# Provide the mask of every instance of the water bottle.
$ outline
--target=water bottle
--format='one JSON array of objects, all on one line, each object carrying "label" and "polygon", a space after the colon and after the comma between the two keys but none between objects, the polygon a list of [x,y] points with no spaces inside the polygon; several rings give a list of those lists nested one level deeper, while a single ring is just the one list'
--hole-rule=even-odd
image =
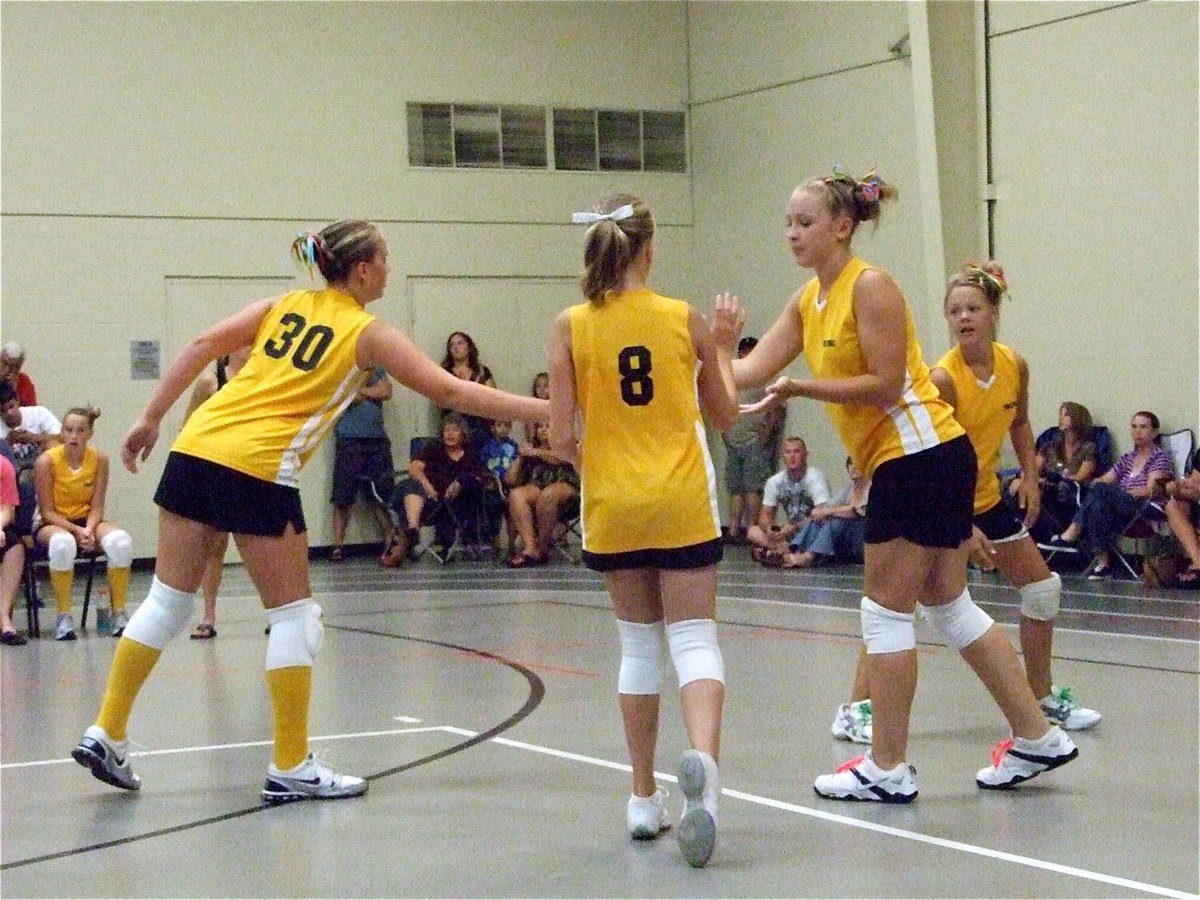
[{"label": "water bottle", "polygon": [[101,587],[97,589],[96,604],[96,633],[103,634],[111,631],[111,611],[109,594],[107,587]]}]

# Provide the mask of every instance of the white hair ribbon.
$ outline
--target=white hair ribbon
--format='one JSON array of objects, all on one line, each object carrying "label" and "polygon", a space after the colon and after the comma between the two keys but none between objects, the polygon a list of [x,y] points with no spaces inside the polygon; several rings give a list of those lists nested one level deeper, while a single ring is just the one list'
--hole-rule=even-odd
[{"label": "white hair ribbon", "polygon": [[632,204],[627,204],[616,209],[609,213],[604,214],[592,212],[577,212],[572,215],[572,224],[589,224],[605,220],[610,220],[616,222],[626,219],[634,215],[634,208]]}]

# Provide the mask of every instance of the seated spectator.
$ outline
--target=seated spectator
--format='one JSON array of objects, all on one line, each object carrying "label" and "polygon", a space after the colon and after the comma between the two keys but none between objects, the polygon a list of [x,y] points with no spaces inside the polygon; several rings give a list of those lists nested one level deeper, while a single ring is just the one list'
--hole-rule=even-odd
[{"label": "seated spectator", "polygon": [[792,539],[789,552],[783,556],[782,564],[783,568],[806,568],[832,561],[862,563],[866,507],[871,483],[848,457],[845,464],[851,481],[827,503],[813,508],[808,523]]},{"label": "seated spectator", "polygon": [[58,443],[62,425],[49,409],[43,406],[22,406],[12,381],[0,380],[0,438],[8,442],[16,459],[16,466],[18,477],[24,472],[31,469],[42,451]]},{"label": "seated spectator", "polygon": [[[1069,401],[1060,406],[1058,425],[1059,433],[1046,442],[1036,455],[1041,495],[1041,514],[1031,531],[1035,540],[1045,541],[1053,534],[1062,531],[1073,517],[1078,507],[1079,492],[1073,485],[1087,486],[1099,472],[1099,452],[1094,436],[1094,426],[1089,410],[1081,404]],[[1021,479],[1019,475],[1008,484],[1008,495],[1014,504],[1019,494]]]},{"label": "seated spectator", "polygon": [[[531,386],[530,393],[534,398],[549,400],[549,376],[547,372],[539,372],[534,376]],[[532,444],[534,440],[537,422],[523,422],[524,439],[526,444]]]},{"label": "seated spectator", "polygon": [[[441,363],[442,368],[461,379],[496,387],[495,381],[489,368],[480,362],[478,349],[472,338],[464,332],[456,331],[448,335],[444,356]],[[490,420],[484,417],[459,413],[466,425],[468,442],[479,448],[488,438],[490,431]],[[440,410],[444,417],[449,410]]]},{"label": "seated spectator", "polygon": [[392,384],[381,367],[376,369],[334,426],[335,454],[332,483],[332,506],[333,544],[330,555],[332,562],[342,562],[348,511],[360,493],[371,511],[381,532],[385,553],[393,541],[392,526],[385,503],[391,495],[394,485],[394,469],[390,439],[384,426],[382,404],[393,396]]},{"label": "seated spectator", "polygon": [[26,638],[17,631],[11,618],[17,592],[20,588],[24,563],[24,545],[16,526],[16,509],[21,504],[15,470],[8,456],[0,454],[0,558],[0,640],[0,644],[18,646],[28,643]]},{"label": "seated spectator", "polygon": [[1169,454],[1158,446],[1159,420],[1153,412],[1139,411],[1131,419],[1131,433],[1134,446],[1132,450],[1120,456],[1113,468],[1093,481],[1079,508],[1067,529],[1051,539],[1050,546],[1073,549],[1079,541],[1088,552],[1095,555],[1095,562],[1087,574],[1088,579],[1112,578],[1114,570],[1110,563],[1108,548],[1146,503],[1161,492],[1165,483],[1173,478],[1173,463]]},{"label": "seated spectator", "polygon": [[[781,406],[774,409],[740,416],[732,427],[723,435],[726,451],[725,484],[729,499],[729,515],[728,538],[731,544],[745,543],[747,532],[758,520],[763,500],[763,489],[766,481],[773,474],[780,430],[784,421],[785,409]],[[739,393],[739,402],[743,405],[755,404],[765,396],[764,388],[748,388]],[[754,337],[743,337],[739,343],[737,354],[739,359],[745,357],[758,343]]]},{"label": "seated spectator", "polygon": [[33,407],[38,405],[36,386],[28,375],[22,371],[25,360],[25,351],[21,344],[14,341],[5,343],[0,350],[0,379],[11,382],[16,390],[21,406]]},{"label": "seated spectator", "polygon": [[51,584],[57,604],[55,640],[74,640],[76,636],[71,616],[72,586],[77,552],[102,552],[107,558],[107,576],[112,606],[112,636],[120,637],[127,623],[125,610],[133,551],[129,534],[104,518],[109,469],[108,456],[89,444],[98,410],[72,407],[64,417],[61,431],[63,443],[44,452],[38,457],[35,468],[39,517],[34,522],[34,539],[48,551]]},{"label": "seated spectator", "polygon": [[491,425],[491,438],[483,445],[481,456],[487,470],[494,477],[485,482],[484,506],[487,537],[498,550],[500,525],[503,520],[508,523],[508,544],[510,548],[514,546],[516,538],[515,528],[507,513],[506,477],[518,455],[519,447],[511,435],[512,422],[495,419]]},{"label": "seated spectator", "polygon": [[1166,490],[1169,498],[1165,506],[1165,513],[1169,526],[1190,560],[1190,566],[1180,574],[1177,581],[1178,586],[1193,589],[1200,589],[1200,448],[1192,459],[1192,470],[1187,477],[1167,483]]},{"label": "seated spectator", "polygon": [[[783,450],[784,469],[771,476],[764,485],[763,502],[757,523],[748,530],[747,538],[754,547],[751,557],[761,562],[778,566],[789,549],[790,541],[806,524],[813,509],[830,501],[830,493],[826,477],[817,468],[808,466],[808,452],[804,441],[798,437],[790,437],[785,440]],[[776,526],[775,521],[777,510],[783,510],[786,524]]]},{"label": "seated spectator", "polygon": [[520,447],[517,457],[508,473],[508,514],[522,542],[522,550],[511,554],[507,564],[514,569],[547,563],[561,509],[569,501],[579,496],[580,480],[575,468],[549,451],[549,423],[538,423],[534,442]]},{"label": "seated spectator", "polygon": [[[444,501],[453,510],[454,516],[461,520],[478,507],[484,482],[488,476],[478,452],[472,452],[467,443],[466,425],[461,414],[452,411],[442,422],[442,439],[429,441],[409,464],[409,476],[396,485],[391,502],[406,526],[385,555],[387,565],[399,566],[419,546],[419,531],[428,502]],[[450,516],[441,516],[431,523],[435,527],[434,543],[444,550],[452,544],[454,537],[454,523]]]}]

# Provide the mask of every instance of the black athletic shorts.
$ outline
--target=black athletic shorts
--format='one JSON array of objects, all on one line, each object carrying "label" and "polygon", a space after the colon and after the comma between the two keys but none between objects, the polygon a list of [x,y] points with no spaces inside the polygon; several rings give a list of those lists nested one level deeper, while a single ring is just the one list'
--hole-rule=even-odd
[{"label": "black athletic shorts", "polygon": [[196,457],[174,451],[169,454],[154,500],[157,505],[170,512],[233,534],[281,536],[290,523],[297,533],[305,533],[306,527],[298,489],[272,483]]},{"label": "black athletic shorts", "polygon": [[977,469],[975,452],[968,438],[963,435],[928,450],[886,461],[876,469],[872,479],[865,522],[864,543],[881,543],[901,537],[920,546],[935,548],[956,548],[972,534],[973,500]]},{"label": "black athletic shorts", "polygon": [[656,548],[614,553],[594,553],[586,550],[582,551],[582,562],[587,568],[601,572],[646,568],[679,570],[703,568],[720,562],[723,556],[722,540],[718,539],[678,548]]},{"label": "black athletic shorts", "polygon": [[994,506],[974,517],[974,523],[987,538],[993,542],[1004,542],[1021,538],[1028,533],[1023,522],[1008,505],[1001,501]]}]

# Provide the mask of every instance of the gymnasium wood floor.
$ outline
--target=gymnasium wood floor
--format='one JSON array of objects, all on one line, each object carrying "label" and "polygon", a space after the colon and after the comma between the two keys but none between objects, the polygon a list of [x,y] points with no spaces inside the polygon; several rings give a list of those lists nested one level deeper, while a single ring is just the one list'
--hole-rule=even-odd
[{"label": "gymnasium wood floor", "polygon": [[[723,795],[718,848],[706,870],[683,863],[672,831],[657,841],[633,844],[623,833],[629,779],[615,691],[618,650],[613,618],[597,576],[568,562],[515,573],[491,561],[456,561],[443,568],[428,557],[400,571],[380,569],[370,556],[313,564],[314,594],[325,610],[326,642],[317,663],[311,719],[312,745],[341,769],[371,779],[366,798],[266,808],[258,798],[271,748],[262,613],[241,567],[227,567],[215,641],[176,640],[167,650],[139,699],[130,727],[143,789],[136,795],[101,785],[68,754],[97,709],[115,642],[89,630],[74,644],[42,640],[0,652],[0,895],[13,897],[1195,897],[1200,890],[1198,821],[1198,594],[1068,577],[1055,643],[1055,679],[1105,715],[1096,730],[1076,735],[1080,759],[1013,792],[980,792],[973,779],[1005,732],[1002,719],[964,664],[919,625],[920,669],[909,758],[919,771],[920,799],[906,807],[838,803],[815,796],[811,779],[858,752],[830,737],[831,716],[848,691],[856,657],[861,571],[850,566],[801,572],[762,569],[733,547],[722,565],[718,615],[728,683],[722,758]],[[674,768],[684,744],[676,697],[665,693],[657,765],[677,815]],[[973,572],[973,594],[1002,623],[1016,622],[1017,595],[990,576]],[[150,576],[137,574],[132,596],[142,597]]]}]

